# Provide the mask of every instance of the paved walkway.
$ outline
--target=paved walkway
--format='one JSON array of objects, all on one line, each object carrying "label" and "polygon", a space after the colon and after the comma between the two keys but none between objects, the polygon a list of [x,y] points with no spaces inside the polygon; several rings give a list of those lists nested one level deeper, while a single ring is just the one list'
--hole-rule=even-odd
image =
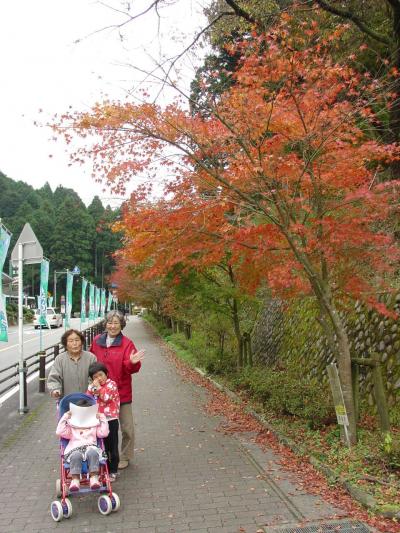
[{"label": "paved walkway", "polygon": [[[136,436],[136,454],[134,464],[122,472],[114,487],[121,500],[121,510],[107,517],[101,516],[97,510],[97,498],[93,495],[72,498],[73,516],[57,524],[50,517],[49,506],[55,495],[55,480],[58,476],[58,444],[54,434],[56,419],[54,403],[46,396],[36,401],[36,405],[17,430],[15,423],[10,433],[0,436],[0,470],[2,474],[0,488],[0,529],[2,533],[28,531],[103,532],[136,531],[143,533],[230,533],[243,532],[250,533],[286,530],[305,520],[320,524],[330,521],[332,516],[341,517],[340,511],[292,485],[288,477],[276,463],[278,458],[271,452],[263,452],[242,435],[239,439],[216,431],[219,420],[206,414],[202,409],[207,393],[202,388],[182,380],[172,363],[166,359],[149,326],[139,318],[132,317],[125,331],[135,342],[138,347],[146,349],[146,356],[141,372],[134,376]],[[368,530],[355,527],[354,533]],[[268,467],[268,471],[260,475],[264,467]],[[268,473],[274,467],[273,475]]]}]

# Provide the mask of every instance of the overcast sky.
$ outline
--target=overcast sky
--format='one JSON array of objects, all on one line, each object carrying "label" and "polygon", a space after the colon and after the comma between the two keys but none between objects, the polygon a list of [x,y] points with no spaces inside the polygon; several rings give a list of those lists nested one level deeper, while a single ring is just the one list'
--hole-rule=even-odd
[{"label": "overcast sky", "polygon": [[[140,65],[145,71],[154,69],[154,61],[166,56],[170,57],[180,52],[192,39],[196,32],[203,24],[202,7],[208,4],[208,0],[169,0],[170,7],[161,11],[160,27],[154,11],[137,21],[131,22],[124,27],[122,41],[118,31],[110,29],[91,34],[112,24],[119,24],[127,18],[116,11],[128,3],[120,0],[110,0],[106,3],[114,10],[95,0],[3,0],[0,4],[0,170],[12,179],[25,181],[38,189],[48,180],[53,190],[59,184],[75,189],[87,205],[97,193],[105,204],[117,205],[119,200],[110,201],[111,194],[91,180],[89,167],[69,166],[64,144],[50,142],[51,132],[45,127],[34,127],[34,120],[45,121],[49,117],[67,110],[70,105],[75,109],[88,109],[91,105],[107,96],[114,99],[125,98],[126,92],[135,87],[142,77],[126,64]],[[188,85],[194,71],[193,59],[187,57],[182,65],[182,83]],[[134,0],[132,13],[142,11],[152,0]]]}]

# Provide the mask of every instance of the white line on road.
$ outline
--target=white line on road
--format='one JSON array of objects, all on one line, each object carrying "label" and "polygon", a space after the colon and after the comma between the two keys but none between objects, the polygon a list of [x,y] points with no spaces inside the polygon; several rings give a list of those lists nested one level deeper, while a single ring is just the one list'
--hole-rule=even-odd
[{"label": "white line on road", "polygon": [[[16,344],[0,349],[0,352],[5,351],[12,348],[19,346],[18,342],[17,344]],[[34,341],[38,339],[39,338],[35,337],[27,340],[25,341],[24,339],[24,344],[26,344],[28,342]],[[52,333],[48,333],[42,336],[42,338],[46,337],[50,335],[55,332],[50,332]]]}]

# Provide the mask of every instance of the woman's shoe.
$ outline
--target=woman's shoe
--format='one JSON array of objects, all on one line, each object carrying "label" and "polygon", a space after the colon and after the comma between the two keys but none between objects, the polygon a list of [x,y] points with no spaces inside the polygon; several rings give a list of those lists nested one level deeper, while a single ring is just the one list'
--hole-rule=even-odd
[{"label": "woman's shoe", "polygon": [[127,460],[121,460],[118,465],[118,469],[123,469],[128,467],[129,465],[129,461]]},{"label": "woman's shoe", "polygon": [[78,479],[72,479],[71,483],[70,484],[69,489],[71,492],[75,492],[79,491],[80,487],[80,480]]},{"label": "woman's shoe", "polygon": [[117,479],[117,473],[110,473],[109,475],[109,479],[111,483],[116,481]]},{"label": "woman's shoe", "polygon": [[94,476],[90,476],[90,488],[93,490],[99,489],[100,487],[100,483],[97,475],[92,475]]}]

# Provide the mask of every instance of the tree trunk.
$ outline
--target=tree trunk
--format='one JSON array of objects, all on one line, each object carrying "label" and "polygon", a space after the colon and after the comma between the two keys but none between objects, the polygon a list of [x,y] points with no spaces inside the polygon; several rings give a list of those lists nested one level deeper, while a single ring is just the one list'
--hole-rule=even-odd
[{"label": "tree trunk", "polygon": [[357,428],[353,393],[352,370],[352,366],[349,339],[344,327],[344,324],[329,296],[324,295],[322,303],[325,313],[327,313],[331,322],[333,331],[336,336],[336,358],[343,396],[349,422],[348,432],[350,445],[356,444],[357,440]]},{"label": "tree trunk", "polygon": [[222,357],[224,354],[225,333],[223,330],[221,333],[220,331],[218,335],[219,339],[219,352]]},{"label": "tree trunk", "polygon": [[237,341],[238,354],[237,363],[237,368],[239,369],[243,368],[243,340],[240,329],[240,324],[238,312],[238,307],[236,298],[233,298],[232,305],[232,318],[234,329],[235,334]]},{"label": "tree trunk", "polygon": [[[233,297],[230,304],[232,320],[235,334],[237,341],[238,352],[237,367],[240,370],[243,366],[243,340],[242,335],[240,329],[240,323],[238,309],[238,305],[237,298]],[[229,277],[233,288],[237,287],[236,286],[234,273],[231,266],[228,267]]]}]

